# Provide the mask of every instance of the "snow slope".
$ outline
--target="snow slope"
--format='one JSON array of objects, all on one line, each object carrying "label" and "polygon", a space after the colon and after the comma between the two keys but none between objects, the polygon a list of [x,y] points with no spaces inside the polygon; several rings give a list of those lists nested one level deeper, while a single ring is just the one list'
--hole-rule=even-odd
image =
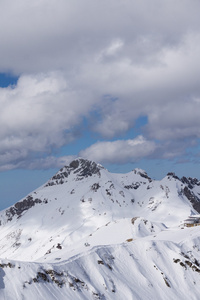
[{"label": "snow slope", "polygon": [[154,181],[142,170],[136,169],[126,174],[114,174],[110,173],[100,165],[81,158],[71,162],[69,166],[63,168],[44,185],[31,193],[24,199],[0,213],[0,255],[1,259],[0,272],[0,299],[119,299],[198,299],[198,285],[200,278],[200,250],[199,227],[193,228],[182,228],[183,221],[191,214],[197,214],[199,209],[200,184],[198,180],[184,177],[180,180],[175,174],[169,173],[162,181]]}]

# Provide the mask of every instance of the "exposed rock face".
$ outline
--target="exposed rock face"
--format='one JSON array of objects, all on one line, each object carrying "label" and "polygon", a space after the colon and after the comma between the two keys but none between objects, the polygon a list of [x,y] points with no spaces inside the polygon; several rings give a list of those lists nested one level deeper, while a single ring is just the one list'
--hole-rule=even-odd
[{"label": "exposed rock face", "polygon": [[171,180],[171,178],[178,180],[184,184],[184,188],[181,189],[181,194],[185,196],[191,203],[193,207],[196,211],[200,213],[200,198],[191,190],[196,186],[200,186],[200,182],[198,179],[189,177],[183,177],[180,179],[175,173],[171,172],[170,171],[167,175],[169,180]]},{"label": "exposed rock face", "polygon": [[104,168],[100,165],[92,161],[87,160],[83,159],[77,159],[79,160],[72,161],[69,167],[73,167],[75,171],[74,172],[75,174],[76,172],[79,177],[86,177],[91,176],[95,174],[97,174],[100,178],[100,170]]},{"label": "exposed rock face", "polygon": [[135,190],[139,188],[141,186],[139,182],[135,182],[137,183],[133,183],[130,185],[125,185],[124,188],[129,189],[135,189]]},{"label": "exposed rock face", "polygon": [[174,172],[170,172],[166,175],[170,178],[171,177],[175,179],[180,180],[180,179]]},{"label": "exposed rock face", "polygon": [[19,202],[18,202],[13,206],[6,210],[6,216],[9,218],[6,220],[11,221],[16,214],[18,218],[21,217],[22,213],[25,211],[26,211],[35,205],[35,204],[43,202],[39,199],[33,199],[33,197],[29,195],[28,197],[23,200]]},{"label": "exposed rock face", "polygon": [[100,177],[101,176],[100,171],[101,169],[105,169],[101,165],[91,161],[84,159],[80,158],[75,160],[74,160],[68,165],[70,166],[66,166],[63,168],[49,180],[46,186],[50,186],[59,184],[63,184],[69,176],[72,173],[76,174],[76,180],[80,180],[86,177],[88,177],[96,174]]},{"label": "exposed rock face", "polygon": [[185,186],[182,192],[183,192],[183,193],[191,203],[194,209],[199,213],[200,213],[200,198],[199,198],[186,186]]},{"label": "exposed rock face", "polygon": [[152,180],[147,174],[144,170],[136,168],[136,169],[133,170],[134,173],[139,175],[144,178],[149,180],[149,182],[152,182]]},{"label": "exposed rock face", "polygon": [[193,189],[195,185],[200,186],[200,181],[198,179],[189,177],[188,178],[186,177],[182,177],[181,179],[182,183],[187,184],[188,188]]}]

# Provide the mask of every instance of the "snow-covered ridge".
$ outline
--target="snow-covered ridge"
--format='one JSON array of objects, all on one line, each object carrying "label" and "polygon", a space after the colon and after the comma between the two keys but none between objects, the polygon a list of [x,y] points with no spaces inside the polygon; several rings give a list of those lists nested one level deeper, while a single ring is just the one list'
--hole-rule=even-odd
[{"label": "snow-covered ridge", "polygon": [[[179,299],[198,279],[200,268],[200,245],[198,228],[183,228],[183,223],[186,218],[199,212],[199,205],[200,185],[198,180],[185,177],[180,179],[173,173],[168,173],[166,177],[159,181],[153,180],[142,169],[136,169],[126,174],[116,174],[108,172],[104,167],[94,162],[79,158],[63,168],[45,184],[14,205],[0,213],[0,256],[2,260],[0,267],[1,274],[0,281],[0,299],[39,299],[42,292],[44,299],[131,299],[168,299],[161,295],[163,289],[170,293],[170,299]],[[189,280],[183,284],[183,292],[177,291],[177,285],[182,284],[181,279],[177,279],[177,272]],[[13,275],[17,278],[14,285],[12,293],[8,282]],[[153,283],[151,274],[154,274],[158,284]],[[193,288],[194,300],[197,291],[196,284]],[[23,272],[28,268],[28,274]],[[131,277],[127,276],[131,271]],[[138,284],[142,287],[140,291]]]}]

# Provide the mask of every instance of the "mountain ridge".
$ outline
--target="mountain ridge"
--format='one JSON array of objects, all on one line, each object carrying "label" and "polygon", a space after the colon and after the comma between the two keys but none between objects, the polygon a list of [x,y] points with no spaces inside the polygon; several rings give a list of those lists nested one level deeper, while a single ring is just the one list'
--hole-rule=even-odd
[{"label": "mountain ridge", "polygon": [[[198,278],[200,271],[200,242],[198,228],[183,228],[183,221],[190,215],[199,213],[194,207],[199,207],[200,184],[198,180],[185,177],[180,179],[173,173],[169,173],[160,181],[151,179],[144,170],[136,169],[126,174],[119,174],[111,173],[102,166],[92,161],[79,158],[62,168],[46,183],[9,208],[0,212],[0,255],[1,259],[0,270],[0,286],[5,287],[0,290],[0,297],[5,297],[9,300],[16,299],[37,299],[42,294],[46,298],[49,290],[48,299],[112,299],[123,299],[124,295],[122,286],[127,292],[127,299],[168,299],[161,293],[162,289],[171,289],[171,299],[178,299],[185,294],[176,290],[183,277],[192,278],[183,286],[186,293],[193,286],[193,296],[197,294],[197,290],[191,280],[200,283]],[[10,286],[5,284],[13,273],[19,279],[15,281],[16,289],[9,297]],[[130,274],[137,284],[133,284],[126,274],[129,264],[133,269]],[[155,284],[148,272],[156,277],[162,288]],[[26,274],[20,275],[20,270],[28,268],[31,275]],[[138,275],[141,280],[145,293],[139,288]],[[177,271],[181,277],[175,279]],[[156,260],[156,255],[161,258]],[[144,256],[148,256],[149,262]]]},{"label": "mountain ridge", "polygon": [[[101,165],[89,160],[81,158],[79,158],[72,161],[69,166],[65,166],[58,171],[52,178],[45,183],[42,187],[46,187],[60,184],[67,183],[69,175],[77,175],[71,180],[82,180],[85,178],[95,175],[101,176],[101,170],[106,170],[110,174],[114,174],[116,173],[111,173],[107,170]],[[174,172],[169,172],[166,176],[169,180],[173,179],[178,180],[184,184],[185,184],[185,187],[179,191],[179,194],[183,194],[191,203],[193,207],[196,211],[200,213],[200,197],[198,197],[200,194],[200,188],[196,195],[193,191],[194,188],[200,186],[200,182],[198,179],[184,176],[180,179]],[[12,220],[13,216],[16,214],[20,217],[22,213],[32,207],[36,204],[41,204],[42,200],[37,198],[33,199],[32,192],[23,199],[19,201],[6,210],[6,214],[8,217],[8,221]],[[144,170],[137,168],[126,174],[133,174],[138,175],[146,179],[151,183],[153,181],[147,174]],[[127,189],[136,189],[140,186],[139,179],[131,184],[123,186]],[[127,175],[125,174],[121,174],[122,177]],[[44,199],[43,201],[45,204],[46,202]],[[98,185],[97,183],[96,187],[97,189]],[[95,190],[95,184],[94,187]]]}]

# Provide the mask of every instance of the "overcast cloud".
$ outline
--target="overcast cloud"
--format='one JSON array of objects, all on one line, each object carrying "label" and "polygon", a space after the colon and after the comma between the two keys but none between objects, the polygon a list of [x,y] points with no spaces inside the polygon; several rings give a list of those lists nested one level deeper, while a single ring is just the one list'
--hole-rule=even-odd
[{"label": "overcast cloud", "polygon": [[[83,1],[49,0],[26,1],[0,0],[0,72],[10,72],[20,78],[15,86],[0,89],[0,170],[23,167],[28,168],[37,168],[59,166],[69,160],[66,156],[58,158],[52,156],[55,150],[74,141],[81,135],[83,120],[87,120],[91,126],[87,129],[93,131],[99,141],[77,153],[73,153],[69,158],[79,155],[93,159],[99,162],[120,163],[137,160],[145,157],[169,159],[183,157],[189,147],[197,147],[200,136],[200,62],[199,58],[200,48],[200,1],[178,0],[153,1],[143,0],[139,1],[127,0],[87,0]],[[137,137],[125,140],[122,135],[134,128],[136,121],[142,116],[147,117],[147,122]]]}]

